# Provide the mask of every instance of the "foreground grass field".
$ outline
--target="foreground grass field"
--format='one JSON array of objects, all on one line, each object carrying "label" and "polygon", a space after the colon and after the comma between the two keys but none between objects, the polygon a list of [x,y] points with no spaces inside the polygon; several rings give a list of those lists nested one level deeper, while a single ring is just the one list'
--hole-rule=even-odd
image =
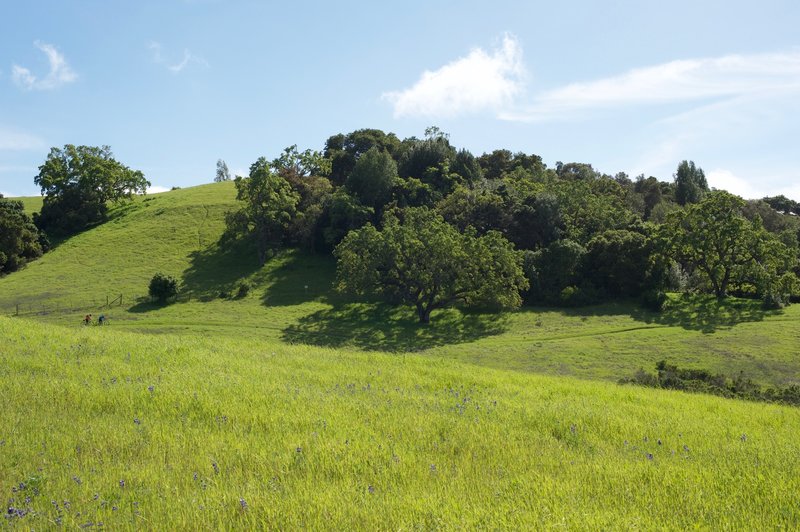
[{"label": "foreground grass field", "polygon": [[[254,251],[243,248],[222,249],[218,246],[226,210],[236,208],[232,183],[219,183],[148,196],[115,210],[111,221],[66,241],[22,271],[0,279],[0,314],[11,315],[18,310],[31,319],[76,328],[85,313],[106,314],[115,330],[253,339],[324,347],[400,353],[416,351],[435,358],[448,357],[490,367],[612,381],[632,375],[640,367],[652,371],[658,360],[735,375],[741,371],[761,384],[783,386],[800,383],[800,357],[796,356],[800,337],[800,305],[773,312],[762,311],[758,302],[734,299],[720,305],[714,298],[673,298],[664,313],[652,313],[625,302],[572,310],[531,308],[504,315],[443,311],[435,315],[430,327],[419,327],[411,309],[347,301],[331,290],[335,267],[331,259],[287,250],[259,269]],[[157,270],[178,277],[183,284],[181,301],[161,309],[143,299],[149,280]],[[219,297],[234,292],[243,279],[253,287],[246,298]],[[122,295],[122,305],[113,302]]]},{"label": "foreground grass field", "polygon": [[679,528],[794,529],[800,526],[800,409],[483,368],[433,356],[365,353],[261,341],[122,333],[112,327],[70,330],[18,319],[0,318],[0,492],[9,510],[4,524],[18,529],[91,526],[115,529],[323,528],[327,529],[494,528]]}]

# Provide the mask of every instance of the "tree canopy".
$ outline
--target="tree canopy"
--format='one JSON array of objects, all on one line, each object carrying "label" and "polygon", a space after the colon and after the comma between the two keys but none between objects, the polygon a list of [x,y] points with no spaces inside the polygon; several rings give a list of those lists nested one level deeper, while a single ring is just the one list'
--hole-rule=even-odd
[{"label": "tree canopy", "polygon": [[45,197],[41,211],[35,219],[37,226],[49,233],[65,235],[80,231],[93,224],[105,221],[109,202],[118,202],[130,198],[137,193],[144,193],[150,184],[144,177],[141,171],[131,169],[114,159],[111,147],[76,146],[69,144],[60,149],[53,147],[34,180]]},{"label": "tree canopy", "polygon": [[243,204],[240,210],[228,216],[228,229],[255,238],[259,263],[263,265],[267,260],[270,249],[277,247],[283,242],[286,232],[297,212],[297,206],[300,200],[299,194],[293,190],[288,181],[273,171],[266,158],[262,157],[250,166],[249,177],[236,176],[235,183],[238,198]]},{"label": "tree canopy", "polygon": [[407,209],[401,212],[389,212],[383,217],[383,229],[379,230],[370,224],[349,233],[335,251],[338,262],[338,289],[345,292],[380,295],[389,301],[414,305],[421,323],[429,323],[432,310],[449,306],[459,302],[466,306],[494,306],[514,308],[521,304],[520,290],[526,289],[528,285],[522,271],[522,257],[500,233],[493,231],[479,237],[473,229],[461,233],[432,210],[422,207]]},{"label": "tree canopy", "polygon": [[16,271],[28,262],[41,256],[43,252],[39,232],[29,216],[25,213],[23,202],[5,199],[0,194],[0,274]]}]

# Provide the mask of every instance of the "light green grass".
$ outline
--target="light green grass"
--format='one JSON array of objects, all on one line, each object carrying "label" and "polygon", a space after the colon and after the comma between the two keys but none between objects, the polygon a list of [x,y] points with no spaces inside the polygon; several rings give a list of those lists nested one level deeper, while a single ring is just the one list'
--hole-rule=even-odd
[{"label": "light green grass", "polygon": [[8,198],[13,200],[22,201],[26,211],[30,215],[40,211],[43,203],[43,196],[30,196],[28,197],[22,197]]},{"label": "light green grass", "polygon": [[800,526],[800,409],[476,367],[446,358],[357,352],[231,338],[120,333],[111,326],[67,329],[0,317],[0,490],[9,505],[34,511],[22,519],[7,519],[5,524],[22,529],[55,528],[58,517],[67,528],[102,522],[107,529],[282,529],[543,528],[604,529],[635,528],[794,529]]}]

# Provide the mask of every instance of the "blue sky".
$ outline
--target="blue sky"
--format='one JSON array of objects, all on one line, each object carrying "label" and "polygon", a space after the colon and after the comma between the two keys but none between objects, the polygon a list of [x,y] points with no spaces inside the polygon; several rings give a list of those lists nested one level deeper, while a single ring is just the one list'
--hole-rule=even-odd
[{"label": "blue sky", "polygon": [[38,195],[33,179],[51,147],[66,144],[110,145],[119,161],[144,172],[156,190],[211,182],[217,158],[224,158],[234,173],[243,173],[258,156],[274,157],[289,144],[321,150],[328,135],[372,126],[401,136],[422,136],[426,126],[436,125],[450,134],[452,143],[478,154],[500,148],[539,154],[549,166],[559,161],[589,162],[603,172],[653,175],[668,181],[681,159],[691,159],[704,168],[711,184],[750,197],[784,193],[800,201],[800,3],[793,1],[693,1],[513,2],[509,1],[291,2],[190,0],[130,1],[4,1],[0,23],[0,194]]}]

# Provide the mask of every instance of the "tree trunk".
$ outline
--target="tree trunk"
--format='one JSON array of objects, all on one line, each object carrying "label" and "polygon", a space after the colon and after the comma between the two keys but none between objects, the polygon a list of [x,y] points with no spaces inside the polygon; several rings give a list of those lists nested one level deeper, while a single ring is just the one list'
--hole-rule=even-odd
[{"label": "tree trunk", "polygon": [[416,304],[417,314],[418,312],[419,323],[424,324],[428,324],[430,321],[430,317],[431,311],[428,307],[427,309],[422,303],[418,302]]}]

